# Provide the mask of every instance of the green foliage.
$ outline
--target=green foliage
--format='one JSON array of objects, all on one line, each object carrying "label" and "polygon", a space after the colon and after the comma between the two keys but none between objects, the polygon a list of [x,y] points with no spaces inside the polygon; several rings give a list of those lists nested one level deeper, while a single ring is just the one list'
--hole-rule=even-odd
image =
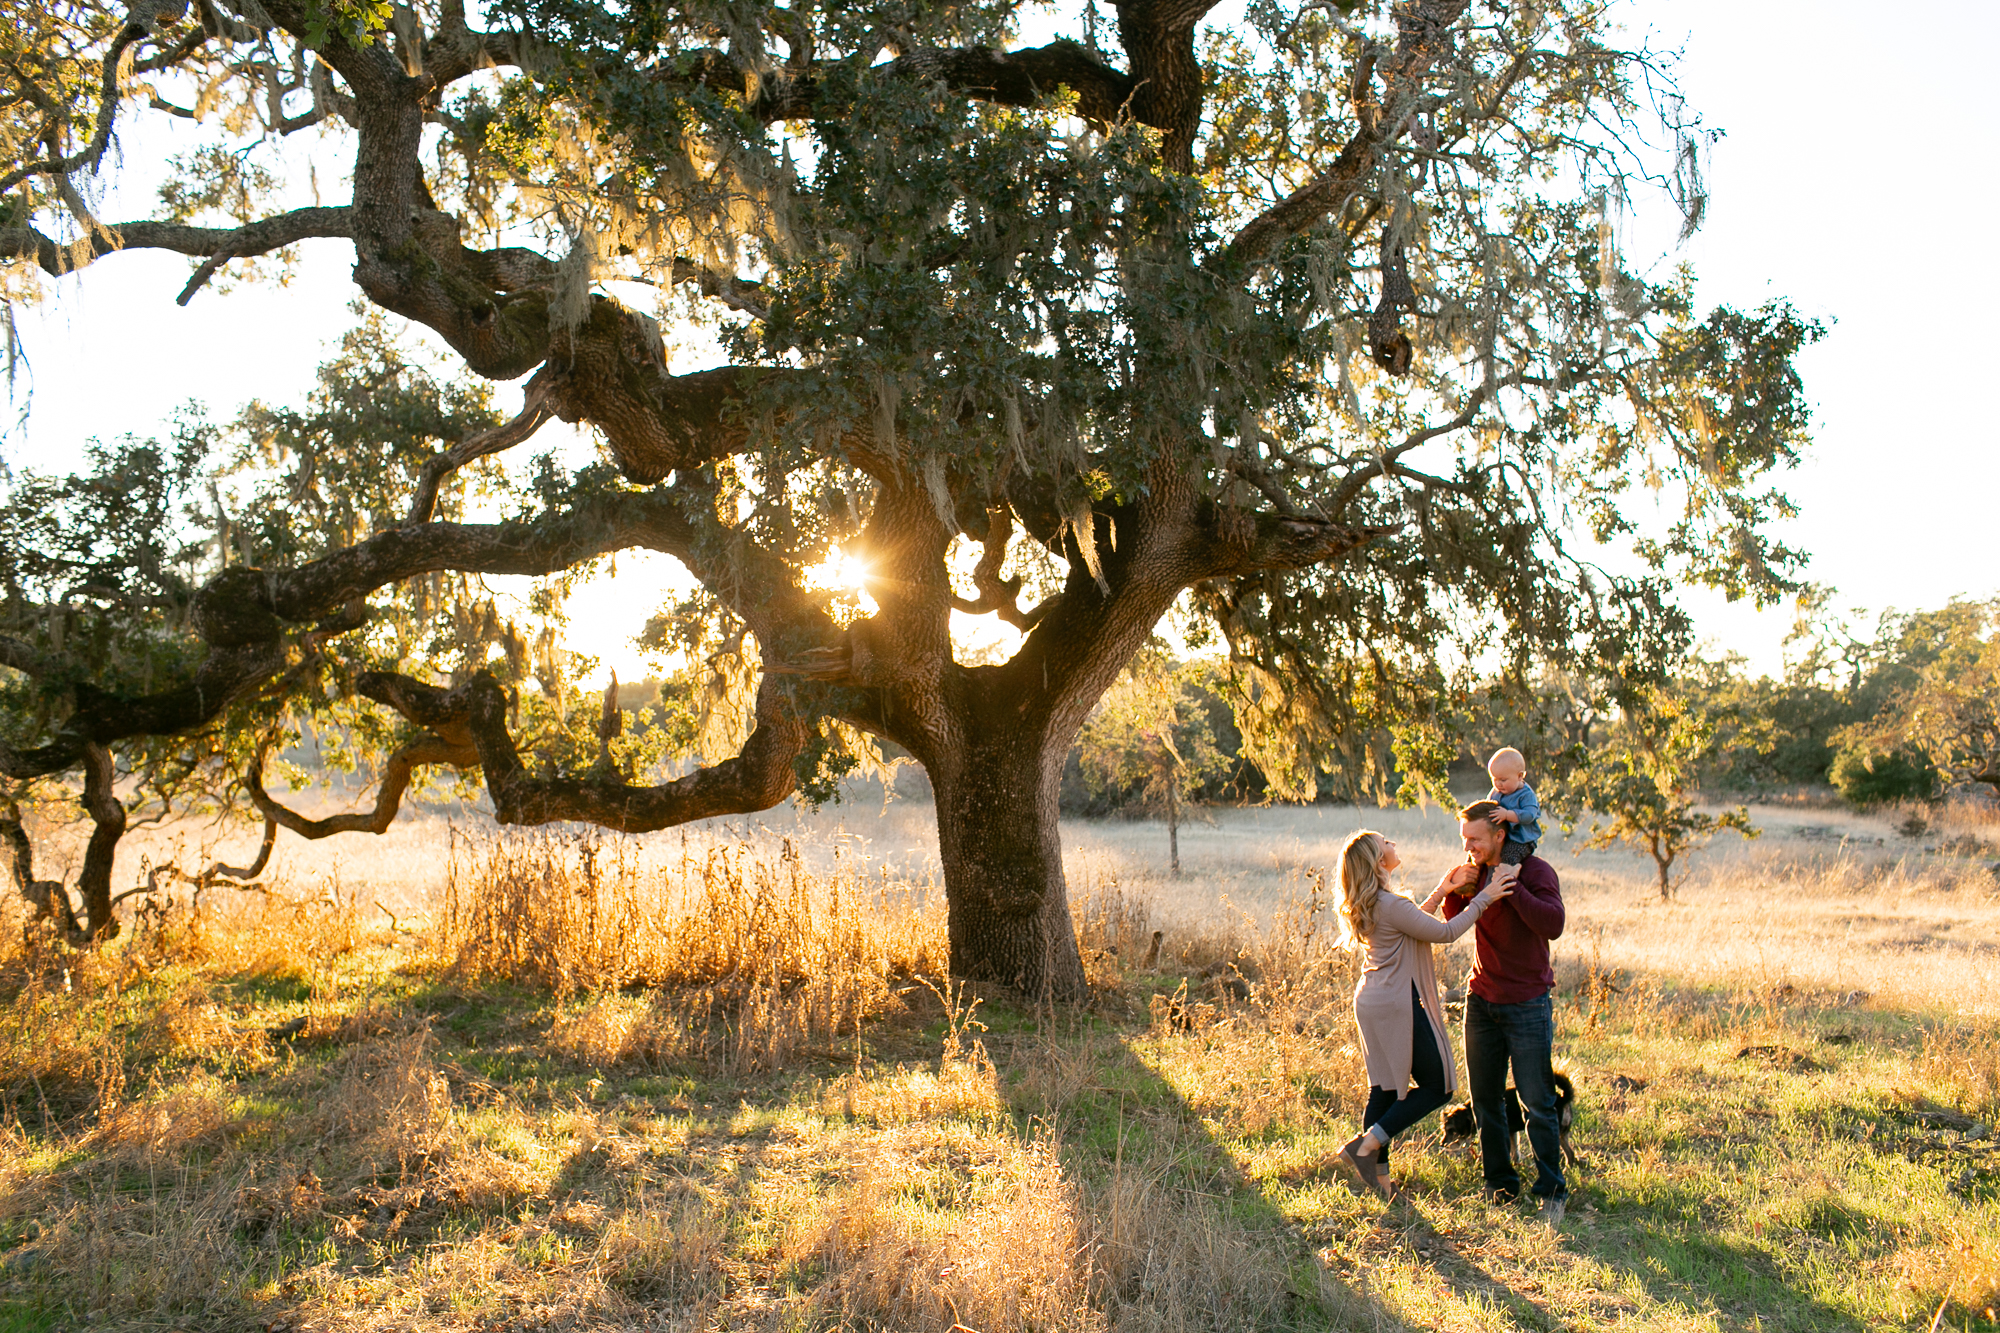
[{"label": "green foliage", "polygon": [[1212,659],[1175,663],[1158,643],[1140,654],[1108,692],[1079,735],[1080,772],[1093,810],[1132,809],[1162,815],[1217,791],[1240,764],[1228,746],[1233,728],[1227,728],[1227,708],[1216,690],[1224,669]]},{"label": "green foliage", "polygon": [[1978,782],[2000,786],[2000,601],[1956,600],[1937,611],[1885,616],[1869,657],[1868,691],[1876,701],[1874,709],[1838,733],[1834,780],[1847,797],[1858,804],[1906,798],[1929,798],[1945,787]]},{"label": "green foliage", "polygon": [[1574,827],[1587,811],[1591,823],[1584,846],[1594,848],[1623,844],[1650,855],[1656,866],[1660,898],[1672,899],[1674,867],[1722,831],[1733,830],[1748,838],[1758,836],[1743,807],[1715,813],[1703,810],[1694,783],[1700,768],[1728,744],[1755,746],[1759,741],[1756,725],[1702,706],[1691,689],[1653,688],[1643,692],[1559,784],[1551,784],[1555,798],[1572,804],[1576,812],[1565,822]]},{"label": "green foliage", "polygon": [[[27,648],[33,670],[0,671],[0,744],[24,748],[42,742],[69,717],[79,692],[143,694],[184,675],[205,651],[189,625],[195,590],[232,558],[208,492],[217,452],[214,429],[198,413],[187,410],[168,443],[125,437],[114,443],[88,442],[83,449],[84,468],[63,477],[23,471],[0,495],[0,629]],[[137,738],[120,748],[123,765],[133,780],[124,798],[131,808],[212,801],[224,781],[218,769],[243,756],[245,708],[190,736]],[[6,796],[52,794],[57,785],[43,780]]]},{"label": "green foliage", "polygon": [[1828,779],[1842,797],[1859,808],[1908,800],[1928,800],[1937,795],[1940,789],[1939,774],[1923,756],[1901,751],[1884,752],[1870,749],[1858,742],[1840,748],[1829,767]]},{"label": "green foliage", "polygon": [[369,46],[387,29],[394,7],[392,0],[307,0],[304,45],[309,49],[322,50],[336,38],[356,48]]}]

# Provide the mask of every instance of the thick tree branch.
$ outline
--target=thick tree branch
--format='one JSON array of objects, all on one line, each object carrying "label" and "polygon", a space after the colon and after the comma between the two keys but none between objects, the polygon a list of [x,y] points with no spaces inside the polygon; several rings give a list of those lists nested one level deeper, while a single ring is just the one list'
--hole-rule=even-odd
[{"label": "thick tree branch", "polygon": [[547,387],[540,375],[528,387],[522,411],[504,425],[472,435],[429,459],[421,470],[405,526],[420,525],[431,521],[443,479],[476,459],[504,451],[526,441],[553,415],[545,401]]},{"label": "thick tree branch", "polygon": [[[73,711],[50,742],[21,752],[0,745],[0,775],[24,780],[74,767],[90,747],[137,735],[172,735],[195,729],[286,670],[285,627],[319,622],[304,638],[308,652],[329,635],[348,632],[364,623],[366,595],[404,578],[444,570],[490,574],[545,575],[615,550],[639,546],[676,556],[721,596],[775,652],[788,643],[825,643],[840,637],[821,607],[797,586],[789,571],[683,493],[608,490],[583,497],[574,507],[530,521],[489,524],[430,523],[388,531],[294,570],[229,569],[196,593],[190,621],[210,650],[187,683],[139,698],[113,695],[81,683],[75,687]],[[0,638],[0,644],[24,647],[18,639]],[[693,480],[677,491],[700,491]],[[16,660],[30,660],[9,646]]]},{"label": "thick tree branch", "polygon": [[99,106],[93,136],[82,149],[67,155],[53,153],[48,157],[31,161],[0,177],[0,196],[31,177],[45,175],[65,175],[80,168],[94,166],[102,157],[110,142],[119,96],[118,67],[128,47],[149,35],[151,24],[149,11],[157,9],[158,4],[136,5],[107,50],[101,66]]},{"label": "thick tree branch", "polygon": [[1117,5],[1120,39],[1131,64],[1130,114],[1137,122],[1162,130],[1162,161],[1169,170],[1184,173],[1193,171],[1193,144],[1200,127],[1203,103],[1203,73],[1195,54],[1193,37],[1196,25],[1216,0],[1121,0]]},{"label": "thick tree branch", "polygon": [[1011,509],[1003,502],[988,510],[988,531],[983,541],[981,555],[972,572],[973,584],[980,595],[975,601],[953,596],[953,609],[972,615],[995,613],[1004,621],[1026,633],[1047,610],[1046,604],[1027,612],[1019,608],[1018,599],[1024,580],[1019,576],[1003,580],[1000,575],[1014,529]]},{"label": "thick tree branch", "polygon": [[919,50],[905,54],[882,68],[882,73],[936,83],[979,100],[1015,107],[1037,106],[1066,86],[1076,94],[1078,115],[1103,127],[1134,109],[1135,79],[1108,66],[1075,41],[1060,40],[1045,46],[1002,53],[985,47]]},{"label": "thick tree branch", "polygon": [[115,758],[107,746],[91,742],[83,748],[84,788],[79,802],[94,822],[76,885],[84,901],[87,934],[93,939],[109,939],[117,935],[117,924],[112,912],[111,881],[117,845],[126,829],[127,813],[115,790],[116,774]]},{"label": "thick tree branch", "polygon": [[154,221],[99,224],[88,235],[64,245],[27,226],[0,229],[0,258],[31,258],[51,277],[73,272],[106,255],[123,250],[157,249],[210,258],[177,300],[183,305],[219,266],[230,259],[255,257],[306,239],[352,237],[351,210],[346,207],[312,207],[281,214],[235,228],[213,228]]},{"label": "thick tree branch", "polygon": [[791,702],[788,688],[768,674],[758,689],[755,727],[738,756],[662,785],[642,787],[608,780],[531,777],[506,726],[506,692],[485,672],[450,692],[390,673],[369,673],[361,682],[364,693],[394,706],[413,722],[431,729],[464,728],[471,736],[500,824],[534,825],[573,819],[627,832],[653,831],[719,815],[749,813],[773,807],[792,793],[796,780],[793,763],[810,738],[811,728]]},{"label": "thick tree branch", "polygon": [[65,887],[60,880],[36,880],[33,869],[33,850],[19,807],[9,800],[4,815],[0,815],[0,842],[5,844],[8,863],[18,891],[35,909],[35,919],[51,919],[64,936],[75,938],[82,936]]}]

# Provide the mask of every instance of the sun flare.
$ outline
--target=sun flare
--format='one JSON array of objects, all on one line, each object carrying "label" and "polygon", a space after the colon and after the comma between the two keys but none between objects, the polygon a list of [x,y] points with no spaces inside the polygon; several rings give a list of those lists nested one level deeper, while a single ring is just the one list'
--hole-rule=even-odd
[{"label": "sun flare", "polygon": [[868,585],[872,577],[870,562],[835,545],[830,551],[826,559],[804,571],[805,586],[814,590],[844,594],[838,600],[858,607],[860,616],[873,616],[879,608],[868,592]]}]

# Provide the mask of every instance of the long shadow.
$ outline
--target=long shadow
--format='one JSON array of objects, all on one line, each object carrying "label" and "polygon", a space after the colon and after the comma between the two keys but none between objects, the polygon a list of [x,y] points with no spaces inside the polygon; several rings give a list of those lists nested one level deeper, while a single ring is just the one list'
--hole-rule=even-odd
[{"label": "long shadow", "polygon": [[[1148,1061],[1145,1045],[1159,1040],[1201,1042],[1200,1031],[1161,1037],[1134,1006],[1126,1012],[1046,1011],[996,992],[985,997],[985,1045],[996,1063],[1018,1137],[1052,1136],[1068,1177],[1087,1183],[1096,1233],[1113,1236],[1125,1220],[1109,1215],[1115,1175],[1150,1163],[1152,1199],[1162,1207],[1220,1218],[1282,1260],[1263,1269],[1284,1290],[1203,1314],[1214,1329],[1405,1328],[1416,1317],[1371,1288],[1366,1272],[1328,1266],[1319,1242],[1334,1240],[1365,1255],[1401,1254],[1461,1299],[1497,1308],[1515,1325],[1533,1328],[1590,1327],[1633,1313],[1619,1289],[1636,1289],[1664,1307],[1713,1316],[1723,1328],[1860,1328],[1858,1319],[1800,1290],[1764,1249],[1714,1234],[1708,1226],[1714,1195],[1655,1180],[1641,1196],[1619,1188],[1604,1169],[1644,1147],[1620,1128],[1608,1081],[1620,1061],[1621,1034],[1569,1035],[1570,1061],[1584,1092],[1576,1138],[1590,1165],[1573,1179],[1572,1213],[1558,1244],[1565,1253],[1602,1267],[1601,1292],[1548,1295],[1529,1261],[1509,1272],[1488,1259],[1480,1222],[1436,1192],[1386,1210],[1374,1206],[1333,1208],[1329,1231],[1319,1235],[1287,1214],[1276,1189],[1247,1172],[1237,1144],[1212,1131],[1194,1104]],[[654,1155],[661,1175],[697,1182],[722,1208],[746,1215],[765,1175],[788,1169],[770,1132],[777,1119],[853,1066],[829,1056],[755,1079],[678,1074],[671,1098],[656,1091],[662,1078],[626,1073],[589,1092],[599,1110],[621,1095],[633,1104],[690,1115],[698,1122],[677,1148]],[[898,1064],[936,1066],[944,1024],[936,1005],[866,1031],[864,1072],[881,1072]],[[1795,995],[1772,1001],[1772,1013],[1804,1036],[1892,1026],[1894,1019],[1833,1009],[1802,1022]],[[549,1209],[606,1181],[605,1164],[575,1151],[536,1201]],[[1314,1176],[1337,1188],[1331,1151],[1302,1150],[1286,1185]],[[1477,1171],[1462,1163],[1429,1173],[1428,1187],[1446,1194],[1477,1191]],[[442,993],[430,998],[470,1038],[480,1011],[461,996]],[[577,1097],[590,1075],[579,1069],[545,1084],[543,1096]],[[1714,997],[1740,1020],[1756,1020],[1737,997]],[[1563,993],[1558,1002],[1572,1020],[1580,997]],[[1839,1052],[1822,1044],[1811,1048],[1830,1062]],[[808,1284],[815,1275],[801,1271],[784,1280]],[[1114,1299],[1140,1299],[1137,1289],[1115,1292]],[[1857,1100],[1854,1118],[1873,1113]],[[1356,1090],[1336,1090],[1347,1105]]]},{"label": "long shadow", "polygon": [[[1855,1329],[1869,1326],[1854,1314],[1807,1294],[1766,1248],[1718,1234],[1714,1192],[1653,1180],[1637,1191],[1619,1188],[1613,1168],[1651,1148],[1712,1152],[1715,1170],[1741,1170],[1734,1150],[1771,1139],[1777,1115],[1739,1094],[1734,1117],[1707,1130],[1641,1142],[1621,1128],[1625,1117],[1647,1115],[1644,1097],[1680,1095],[1677,1076],[1714,1084],[1741,1074],[1805,1075],[1826,1072],[1858,1043],[1890,1042],[1915,1028],[1914,1016],[1853,1010],[1853,993],[1807,994],[1789,985],[1750,995],[1738,987],[1693,985],[1627,971],[1621,981],[1647,984],[1660,1003],[1687,1016],[1704,1010],[1739,1027],[1767,1023],[1791,1033],[1784,1044],[1753,1043],[1718,1065],[1686,1065],[1666,1073],[1670,1083],[1635,1082],[1627,1071],[1645,1044],[1635,1033],[1594,1030],[1586,1021],[1593,1002],[1588,986],[1558,991],[1559,1027],[1583,1026],[1558,1038],[1558,1053],[1580,1085],[1579,1112],[1574,1137],[1586,1160],[1569,1174],[1570,1210],[1560,1238],[1565,1252],[1602,1266],[1618,1285],[1632,1285],[1660,1304],[1710,1316],[1721,1329]],[[1561,1315],[1508,1281],[1450,1235],[1419,1215],[1407,1235],[1409,1247],[1455,1292],[1499,1302],[1530,1327],[1561,1327],[1580,1321],[1616,1322],[1633,1303],[1611,1292],[1594,1292],[1590,1310]],[[1857,1095],[1823,1100],[1818,1109],[1828,1128],[1841,1130],[1879,1118],[1883,1111]],[[1791,1248],[1837,1255],[1833,1237],[1798,1232]],[[1468,1147],[1466,1164],[1446,1173],[1468,1190],[1478,1187],[1477,1161]],[[1832,1230],[1858,1231],[1865,1223],[1842,1216]]]},{"label": "long shadow", "polygon": [[[1145,1023],[1078,1011],[1042,1011],[993,993],[982,1010],[993,1027],[984,1037],[1012,1104],[1017,1135],[1052,1132],[1067,1174],[1095,1185],[1084,1197],[1108,1200],[1112,1175],[1137,1163],[1171,1163],[1153,1183],[1154,1199],[1181,1210],[1216,1212],[1284,1258],[1286,1290],[1258,1303],[1255,1315],[1240,1305],[1210,1312],[1213,1328],[1409,1327],[1411,1318],[1372,1290],[1364,1272],[1341,1272],[1324,1262],[1311,1230],[1296,1224],[1183,1094],[1141,1054]],[[1372,1254],[1402,1252],[1459,1297],[1500,1307],[1515,1324],[1531,1328],[1587,1327],[1632,1313],[1633,1302],[1616,1292],[1634,1286],[1662,1307],[1711,1316],[1724,1328],[1860,1329],[1855,1317],[1804,1292],[1760,1248],[1710,1233],[1705,1220],[1714,1200],[1703,1191],[1652,1184],[1643,1200],[1609,1191],[1588,1165],[1573,1181],[1572,1213],[1558,1241],[1562,1250],[1609,1273],[1600,1290],[1551,1299],[1531,1271],[1510,1276],[1481,1257],[1485,1237],[1468,1237],[1468,1219],[1441,1213],[1422,1195],[1389,1209],[1338,1209],[1331,1238]],[[1612,1110],[1586,1100],[1577,1133],[1578,1145],[1601,1164],[1629,1148],[1607,1141]],[[825,1081],[827,1070],[799,1070],[770,1080],[761,1099],[770,1108],[792,1103],[801,1089]],[[736,1157],[737,1185],[747,1194],[763,1162],[755,1151]],[[934,1021],[901,1053],[934,1056],[942,1025]],[[1478,1190],[1477,1171],[1464,1170],[1444,1182],[1468,1195]],[[1336,1182],[1330,1150],[1304,1173]],[[1100,1234],[1110,1234],[1118,1222],[1100,1205],[1093,1220]],[[1586,1099],[1604,1083],[1586,1071]],[[1201,1041],[1199,1031],[1169,1040]],[[1828,1023],[1853,1025],[1836,1013]]]}]

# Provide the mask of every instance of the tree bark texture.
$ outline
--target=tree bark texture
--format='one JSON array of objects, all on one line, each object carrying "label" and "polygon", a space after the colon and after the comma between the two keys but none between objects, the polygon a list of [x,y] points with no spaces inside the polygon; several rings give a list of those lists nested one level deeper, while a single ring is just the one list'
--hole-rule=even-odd
[{"label": "tree bark texture", "polygon": [[106,745],[92,744],[85,751],[83,806],[94,822],[77,884],[85,907],[85,931],[91,940],[108,940],[118,935],[118,925],[113,911],[112,880],[116,850],[126,828],[127,814],[115,791],[116,767],[113,754]]},{"label": "tree bark texture", "polygon": [[1065,744],[1051,756],[1038,738],[987,737],[987,744],[971,746],[952,762],[929,770],[935,794],[940,854],[949,907],[950,964],[952,975],[1010,985],[1035,999],[1079,997],[1087,988],[1068,904],[1058,822],[1058,789]]}]

